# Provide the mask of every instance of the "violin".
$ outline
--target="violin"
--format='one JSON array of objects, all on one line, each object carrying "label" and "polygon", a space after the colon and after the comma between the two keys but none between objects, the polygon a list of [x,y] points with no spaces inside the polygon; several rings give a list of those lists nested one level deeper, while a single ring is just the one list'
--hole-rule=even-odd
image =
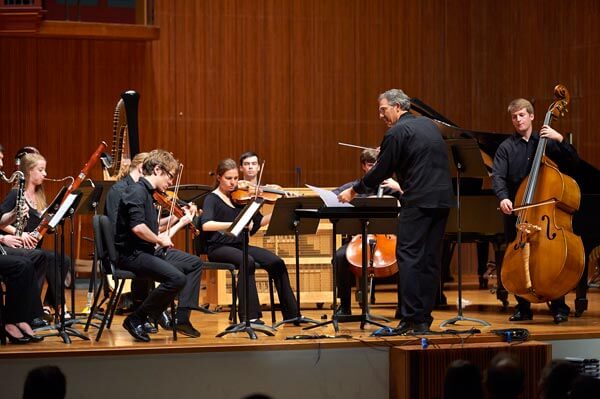
[{"label": "violin", "polygon": [[[170,196],[166,193],[155,190],[153,194],[154,200],[162,207],[166,209],[173,209],[173,213],[177,218],[181,218],[185,216],[185,212],[181,203],[182,201],[178,199],[173,196]],[[189,225],[192,232],[193,236],[198,236],[200,233],[199,229],[191,222]]]},{"label": "violin", "polygon": [[[238,204],[245,204],[254,199],[256,195],[257,185],[244,180],[239,180],[236,190],[231,193],[231,197],[232,201]],[[258,187],[258,197],[263,199],[267,203],[271,204],[281,197],[286,197],[295,196],[295,194],[282,190],[279,186],[271,185],[262,185]]]}]

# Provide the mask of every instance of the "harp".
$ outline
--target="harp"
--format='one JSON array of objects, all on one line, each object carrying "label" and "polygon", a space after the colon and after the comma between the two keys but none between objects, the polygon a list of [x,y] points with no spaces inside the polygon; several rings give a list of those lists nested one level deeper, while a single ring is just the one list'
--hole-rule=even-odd
[{"label": "harp", "polygon": [[130,159],[139,152],[138,113],[139,94],[131,89],[122,93],[120,98],[115,108],[113,119],[113,140],[110,154],[104,154],[102,161],[104,180],[117,180],[122,168],[128,166],[124,164],[124,160]]}]

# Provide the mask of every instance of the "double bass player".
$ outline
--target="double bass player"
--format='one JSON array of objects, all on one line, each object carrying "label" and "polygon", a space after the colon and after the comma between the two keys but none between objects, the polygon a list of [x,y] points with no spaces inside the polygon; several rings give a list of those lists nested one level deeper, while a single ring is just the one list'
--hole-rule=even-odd
[{"label": "double bass player", "polygon": [[[518,97],[509,104],[508,109],[515,132],[500,145],[494,157],[492,174],[493,190],[499,201],[499,206],[504,215],[505,238],[507,243],[511,243],[516,237],[516,231],[515,226],[517,218],[513,213],[515,197],[521,183],[531,171],[533,159],[540,138],[547,138],[546,156],[558,164],[560,170],[568,169],[577,163],[579,159],[575,149],[564,138],[561,134],[548,125],[544,125],[539,132],[533,130],[534,110],[530,101]],[[566,304],[563,296],[550,302],[550,309],[553,315],[554,323],[558,324],[567,321],[570,309]],[[510,316],[509,321],[523,321],[532,320],[533,316],[530,302],[524,298],[516,296],[518,302],[514,314]]]}]

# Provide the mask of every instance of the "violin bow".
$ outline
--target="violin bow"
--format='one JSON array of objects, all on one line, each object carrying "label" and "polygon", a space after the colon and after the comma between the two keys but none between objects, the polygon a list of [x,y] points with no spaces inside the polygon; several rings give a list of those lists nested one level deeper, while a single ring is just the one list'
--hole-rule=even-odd
[{"label": "violin bow", "polygon": [[265,161],[263,160],[259,174],[259,175],[255,189],[255,193],[254,200],[256,201],[258,197],[258,193],[260,189],[260,184],[262,177],[262,176],[264,169]]},{"label": "violin bow", "polygon": [[179,164],[179,165],[176,182],[175,184],[175,188],[173,192],[173,199],[172,199],[169,213],[169,217],[167,221],[167,235],[170,236],[171,223],[172,217],[174,213],[175,203],[180,185],[183,168],[183,164]]}]

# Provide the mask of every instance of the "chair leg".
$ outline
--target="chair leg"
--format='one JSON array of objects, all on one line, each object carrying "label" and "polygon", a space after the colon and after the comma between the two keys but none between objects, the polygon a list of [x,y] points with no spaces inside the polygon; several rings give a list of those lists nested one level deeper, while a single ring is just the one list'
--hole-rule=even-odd
[{"label": "chair leg", "polygon": [[233,324],[237,324],[237,285],[236,281],[235,270],[231,270],[232,290],[232,302],[231,306],[229,319],[232,323]]},{"label": "chair leg", "polygon": [[269,275],[268,279],[269,283],[269,290],[271,309],[271,316],[272,324],[275,324],[276,321],[274,301],[274,300],[273,280]]},{"label": "chair leg", "polygon": [[103,287],[104,281],[104,279],[101,279],[97,290],[94,296],[94,300],[88,316],[87,321],[84,328],[84,331],[87,332],[88,330],[94,315],[98,307],[98,304],[99,296]]},{"label": "chair leg", "polygon": [[96,337],[96,342],[100,342],[99,341],[102,335],[104,329],[107,324],[110,317],[113,305],[114,302],[116,307],[118,287],[115,287],[109,299],[107,311],[106,311],[99,328]]},{"label": "chair leg", "polygon": [[110,315],[108,320],[107,329],[110,329],[112,322],[119,300],[121,297],[124,286],[125,281],[126,280],[122,279],[117,282],[118,288],[116,298],[111,308]]}]

